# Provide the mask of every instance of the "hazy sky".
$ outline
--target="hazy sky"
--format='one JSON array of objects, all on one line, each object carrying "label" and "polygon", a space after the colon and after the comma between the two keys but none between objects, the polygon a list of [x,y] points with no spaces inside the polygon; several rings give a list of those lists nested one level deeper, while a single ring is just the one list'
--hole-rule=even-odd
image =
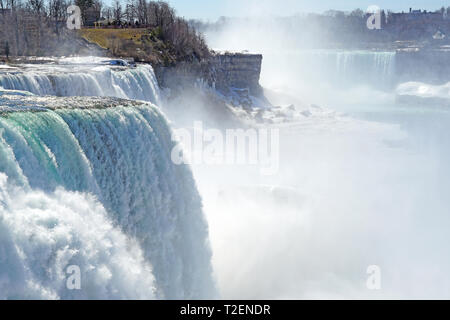
[{"label": "hazy sky", "polygon": [[394,11],[408,11],[410,7],[417,9],[435,10],[444,6],[450,6],[449,0],[168,0],[176,9],[178,14],[187,18],[195,18],[209,20],[215,20],[221,16],[241,16],[264,15],[291,15],[296,13],[309,12],[323,12],[330,9],[344,10],[347,11],[357,8],[365,9],[372,5],[376,5],[384,9],[390,9]]}]

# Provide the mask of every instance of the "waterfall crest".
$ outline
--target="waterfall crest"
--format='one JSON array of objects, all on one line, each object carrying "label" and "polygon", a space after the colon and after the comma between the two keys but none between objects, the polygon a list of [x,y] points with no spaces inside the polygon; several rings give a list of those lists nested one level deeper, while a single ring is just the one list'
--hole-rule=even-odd
[{"label": "waterfall crest", "polygon": [[149,101],[159,105],[160,103],[160,97],[159,88],[152,67],[148,65],[139,65],[135,68],[112,68],[105,66],[95,66],[88,68],[85,66],[58,66],[48,65],[44,67],[31,67],[27,69],[18,69],[0,73],[0,86],[6,89],[27,91],[37,95],[72,96],[105,96],[116,97]]}]

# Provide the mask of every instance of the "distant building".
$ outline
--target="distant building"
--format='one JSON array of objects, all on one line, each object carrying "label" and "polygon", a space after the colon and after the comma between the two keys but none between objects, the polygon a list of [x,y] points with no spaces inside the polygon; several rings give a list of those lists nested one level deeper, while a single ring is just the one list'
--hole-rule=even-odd
[{"label": "distant building", "polygon": [[393,22],[419,21],[429,22],[430,21],[440,21],[445,19],[444,14],[441,12],[429,12],[426,10],[414,10],[410,8],[408,13],[403,12],[399,13],[392,13],[391,16]]},{"label": "distant building", "polygon": [[115,24],[115,20],[111,18],[109,19],[105,19],[94,22],[95,27],[103,27],[110,26]]},{"label": "distant building", "polygon": [[90,7],[86,9],[85,13],[84,22],[84,26],[94,26],[96,21],[97,22],[100,18],[100,10],[94,7]]},{"label": "distant building", "polygon": [[445,39],[446,35],[442,32],[439,30],[433,35],[433,39],[437,40],[441,40]]}]

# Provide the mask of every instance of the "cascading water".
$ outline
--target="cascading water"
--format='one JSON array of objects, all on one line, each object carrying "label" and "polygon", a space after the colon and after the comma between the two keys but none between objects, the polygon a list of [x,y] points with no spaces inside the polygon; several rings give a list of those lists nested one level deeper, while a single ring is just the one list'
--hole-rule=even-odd
[{"label": "cascading water", "polygon": [[96,66],[89,68],[81,66],[72,67],[62,66],[46,65],[45,67],[14,70],[8,71],[0,74],[0,86],[5,89],[16,90],[24,90],[39,95],[74,96],[106,96],[144,100],[159,104],[159,88],[152,69],[150,65],[140,65],[135,68],[111,68],[104,66]]},{"label": "cascading water", "polygon": [[360,51],[344,51],[334,53],[336,61],[336,77],[339,79],[343,79],[350,80],[354,83],[361,81],[364,83],[377,84],[391,82],[394,74],[395,52],[382,52]]},{"label": "cascading water", "polygon": [[270,52],[264,55],[266,63],[261,75],[261,80],[264,86],[280,85],[280,81],[287,87],[292,86],[292,82],[298,83],[299,81],[303,81],[305,86],[313,87],[317,87],[326,85],[341,88],[349,88],[357,86],[366,85],[382,89],[391,88],[395,82],[395,52],[357,51],[323,50],[301,50],[297,51]]},{"label": "cascading water", "polygon": [[[0,118],[0,253],[0,298],[204,298],[214,296],[207,225],[203,217],[201,200],[188,167],[174,165],[169,156],[174,145],[168,123],[157,107],[147,103],[108,98],[73,98],[39,97],[6,90],[1,97]],[[57,73],[20,72],[0,75],[2,85],[10,89],[19,89],[41,94],[65,95],[111,95],[158,101],[158,89],[151,67],[140,66],[131,70],[110,70],[106,67],[87,73]],[[81,290],[69,291],[66,286],[66,269],[70,264],[80,267],[82,274]]]}]

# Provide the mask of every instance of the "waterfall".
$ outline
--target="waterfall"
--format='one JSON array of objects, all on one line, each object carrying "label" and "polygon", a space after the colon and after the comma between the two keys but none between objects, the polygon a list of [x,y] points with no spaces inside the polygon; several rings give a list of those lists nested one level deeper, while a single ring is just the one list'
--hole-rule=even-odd
[{"label": "waterfall", "polygon": [[135,68],[111,68],[104,66],[95,66],[91,68],[68,66],[58,66],[48,65],[43,68],[39,67],[9,71],[0,73],[0,86],[6,89],[27,91],[39,95],[72,96],[104,96],[117,97],[150,101],[159,105],[160,101],[159,88],[152,67],[148,65],[139,65]]},{"label": "waterfall", "polygon": [[394,73],[395,52],[354,51],[316,50],[303,52],[300,56],[300,63],[307,72],[321,76],[321,78],[315,80],[322,81],[329,81],[334,84],[343,86],[365,84],[369,84],[379,86],[391,81]]},{"label": "waterfall", "polygon": [[302,81],[311,86],[316,87],[324,83],[329,84],[334,87],[342,87],[344,88],[362,85],[369,85],[375,87],[392,87],[395,81],[395,52],[355,51],[325,50],[303,50],[299,51],[291,51],[266,54],[265,59],[269,61],[263,69],[262,79],[270,85],[271,83],[271,77],[280,78],[296,79],[296,81]]},{"label": "waterfall", "polygon": [[[210,258],[207,224],[203,216],[201,200],[189,167],[173,165],[170,156],[174,144],[168,122],[155,105],[112,98],[72,98],[40,97],[6,90],[1,96],[0,123],[0,253],[0,298],[122,299],[135,298],[197,299],[215,297]],[[24,90],[41,95],[107,95],[153,101],[159,101],[159,90],[150,66],[139,66],[135,69],[115,70],[104,67],[87,72],[61,72],[25,71],[0,73],[1,85],[9,90]],[[66,287],[66,270],[71,264],[81,268],[82,279],[81,290],[70,291]]]},{"label": "waterfall", "polygon": [[391,81],[394,74],[395,52],[389,52],[352,51],[334,52],[336,62],[335,69],[337,78],[340,79],[351,80],[353,84],[360,82],[374,84],[382,84]]},{"label": "waterfall", "polygon": [[[142,250],[111,222],[103,206],[90,195],[66,191],[60,188],[52,194],[13,185],[4,173],[0,174],[0,299],[150,299],[155,298],[155,285],[150,264],[145,261]],[[66,286],[68,278],[67,270],[71,266],[78,266],[81,271],[81,290],[68,290]],[[3,143],[1,152],[5,152]]]}]

